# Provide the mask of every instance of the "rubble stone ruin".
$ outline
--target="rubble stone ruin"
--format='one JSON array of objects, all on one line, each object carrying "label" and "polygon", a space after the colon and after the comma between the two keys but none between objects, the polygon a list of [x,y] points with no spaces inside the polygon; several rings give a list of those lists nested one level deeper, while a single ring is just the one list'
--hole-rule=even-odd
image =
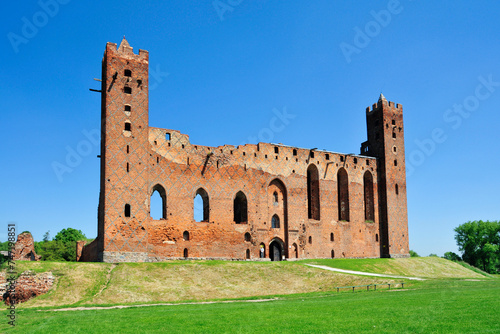
[{"label": "rubble stone ruin", "polygon": [[34,241],[31,233],[27,232],[22,232],[24,233],[19,234],[17,238],[17,242],[12,250],[12,260],[17,261],[17,260],[32,261],[38,261],[42,258],[35,253],[34,246]]},{"label": "rubble stone ruin", "polygon": [[[107,43],[102,63],[102,97],[101,170],[98,215],[98,237],[91,244],[78,246],[79,261],[130,262],[161,261],[180,258],[259,259],[281,260],[286,259],[347,257],[351,258],[384,257],[407,257],[409,253],[408,240],[403,111],[402,105],[388,101],[382,94],[376,103],[366,109],[368,140],[362,143],[359,155],[265,143],[211,147],[191,143],[188,135],[178,130],[150,127],[148,101],[148,51],[140,50],[137,55],[124,38],[119,47],[113,43]],[[153,213],[150,205],[152,195],[161,198],[161,208]],[[197,213],[195,202],[203,206]]]}]

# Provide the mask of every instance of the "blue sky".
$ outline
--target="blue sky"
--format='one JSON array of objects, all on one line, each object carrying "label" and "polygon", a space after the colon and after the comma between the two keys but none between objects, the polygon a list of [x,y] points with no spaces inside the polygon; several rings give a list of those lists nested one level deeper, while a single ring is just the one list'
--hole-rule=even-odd
[{"label": "blue sky", "polygon": [[[500,4],[495,1],[303,1],[230,0],[164,1],[108,1],[44,0],[10,2],[3,5],[0,44],[2,108],[0,202],[0,240],[6,240],[7,223],[15,222],[19,231],[30,230],[38,241],[48,229],[52,236],[65,227],[79,228],[89,237],[96,237],[99,184],[99,149],[91,135],[99,130],[100,96],[87,90],[101,87],[92,78],[100,78],[101,62],[106,42],[119,43],[124,35],[136,52],[140,48],[150,51],[150,126],[175,129],[190,135],[191,142],[209,146],[265,141],[358,154],[361,142],[366,140],[365,108],[376,102],[381,91],[391,101],[403,104],[405,128],[410,248],[422,255],[456,250],[453,228],[469,220],[499,220],[499,167],[500,45],[498,41]],[[266,132],[275,111],[284,109],[295,116],[281,132]],[[56,173],[53,166],[67,166],[64,173]]]}]

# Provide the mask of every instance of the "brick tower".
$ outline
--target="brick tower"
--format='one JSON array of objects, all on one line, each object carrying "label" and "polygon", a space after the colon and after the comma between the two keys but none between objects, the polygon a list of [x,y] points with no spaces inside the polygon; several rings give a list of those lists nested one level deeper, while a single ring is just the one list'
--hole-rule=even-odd
[{"label": "brick tower", "polygon": [[381,257],[409,257],[407,207],[404,135],[403,116],[403,110],[402,105],[389,101],[381,94],[377,103],[366,109],[366,115],[368,140],[361,145],[361,154],[377,157],[379,204],[380,230],[381,237],[380,248]]},{"label": "brick tower", "polygon": [[114,43],[107,43],[102,63],[102,111],[101,166],[100,193],[98,215],[98,227],[97,260],[108,262],[119,261],[125,251],[129,260],[144,261],[143,255],[147,253],[147,231],[143,225],[149,215],[148,204],[148,143],[149,128],[148,121],[148,68],[149,56],[147,51],[139,50],[139,54],[134,54],[133,49],[124,37],[119,47]]}]

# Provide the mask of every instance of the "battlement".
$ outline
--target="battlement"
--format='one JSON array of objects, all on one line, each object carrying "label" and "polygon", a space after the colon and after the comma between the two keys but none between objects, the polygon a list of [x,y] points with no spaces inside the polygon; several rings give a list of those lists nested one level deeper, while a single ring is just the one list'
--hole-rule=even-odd
[{"label": "battlement", "polygon": [[373,105],[366,108],[366,113],[370,113],[380,108],[384,105],[389,107],[391,109],[395,109],[400,112],[402,112],[403,107],[402,104],[397,103],[390,101],[388,101],[384,99],[385,100],[379,100],[378,102],[373,104]]},{"label": "battlement", "polygon": [[116,43],[108,42],[106,45],[106,53],[115,54],[125,58],[129,58],[135,60],[139,60],[148,62],[149,58],[149,52],[145,50],[139,49],[139,53],[135,54],[133,51],[133,47],[130,46],[127,40],[124,38],[118,47]]}]

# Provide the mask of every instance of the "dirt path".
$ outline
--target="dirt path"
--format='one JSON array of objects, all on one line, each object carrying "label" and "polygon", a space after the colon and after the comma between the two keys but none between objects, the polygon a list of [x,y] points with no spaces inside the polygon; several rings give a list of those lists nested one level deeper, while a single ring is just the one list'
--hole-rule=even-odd
[{"label": "dirt path", "polygon": [[425,280],[425,279],[417,277],[411,277],[394,275],[386,274],[371,273],[365,272],[356,271],[340,269],[321,265],[319,265],[305,264],[308,266],[331,271],[343,273],[360,275],[371,276],[381,277],[396,278],[400,278],[414,280]]},{"label": "dirt path", "polygon": [[119,309],[139,307],[164,306],[189,305],[206,304],[229,303],[243,302],[248,303],[253,303],[274,301],[279,298],[272,298],[270,299],[241,300],[216,301],[199,302],[179,303],[165,303],[151,304],[129,305],[118,305],[107,307],[82,307],[66,308],[47,310],[38,310],[41,311],[49,312],[58,311],[72,311],[95,310],[100,310]]}]

